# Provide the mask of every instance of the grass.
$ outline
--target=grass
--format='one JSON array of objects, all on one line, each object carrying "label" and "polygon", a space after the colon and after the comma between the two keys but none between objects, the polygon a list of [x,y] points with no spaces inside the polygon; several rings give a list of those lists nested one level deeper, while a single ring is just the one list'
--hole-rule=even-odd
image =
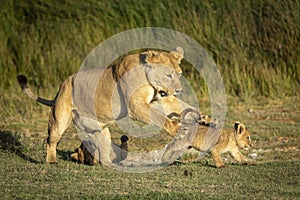
[{"label": "grass", "polygon": [[[43,112],[47,115],[45,109],[20,96],[16,78],[16,74],[25,74],[38,94],[46,98],[52,99],[55,95],[60,84],[69,75],[78,71],[81,63],[90,51],[101,42],[114,35],[132,28],[149,27],[161,27],[173,29],[181,32],[196,40],[211,54],[219,69],[228,95],[250,100],[259,97],[281,97],[298,95],[300,71],[299,61],[300,50],[299,39],[300,27],[299,2],[291,0],[280,2],[274,0],[256,1],[247,0],[242,2],[230,0],[225,2],[219,1],[142,1],[118,1],[100,2],[96,0],[91,0],[87,2],[75,1],[1,1],[0,16],[0,57],[0,108],[2,112],[1,120],[18,115],[31,118],[32,113]],[[182,61],[183,74],[197,92],[198,97],[209,99],[209,93],[205,82],[198,72],[184,60]],[[19,106],[23,102],[27,104],[27,109]]]},{"label": "grass", "polygon": [[[299,152],[300,106],[299,92],[300,82],[300,37],[300,2],[291,0],[283,1],[270,0],[218,1],[155,1],[112,1],[104,2],[96,0],[85,2],[77,0],[71,1],[38,0],[18,1],[10,1],[0,0],[1,5],[0,12],[0,80],[0,195],[2,199],[92,199],[201,199],[299,199],[299,166],[300,156]],[[49,108],[36,104],[22,94],[16,82],[16,74],[26,74],[37,93],[46,98],[53,98],[60,83],[69,75],[76,72],[86,55],[97,45],[109,37],[129,29],[149,26],[169,28],[183,33],[194,39],[206,49],[215,61],[222,76],[228,97],[228,108],[226,126],[228,127],[238,120],[246,124],[253,133],[254,147],[248,152],[242,152],[246,155],[257,152],[257,166],[231,165],[232,161],[228,155],[223,155],[227,166],[224,170],[214,168],[210,157],[194,162],[190,162],[172,165],[152,173],[131,174],[99,166],[86,166],[70,161],[70,154],[81,142],[74,128],[70,127],[63,136],[58,148],[59,164],[55,165],[44,164],[46,131]],[[204,113],[210,113],[209,94],[204,81],[187,62],[183,60],[184,75],[198,93],[201,108]],[[170,138],[162,135],[149,139],[137,139],[131,138],[129,147],[130,151],[148,151],[166,143]],[[114,141],[119,142],[120,133],[116,127],[112,135]],[[189,160],[192,155],[187,154],[184,159]]]},{"label": "grass", "polygon": [[[155,0],[150,2],[144,1],[118,1],[100,2],[96,0],[91,0],[87,2],[75,1],[29,1],[2,1],[0,13],[1,17],[0,30],[1,51],[0,72],[2,79],[0,86],[2,92],[10,91],[16,87],[15,74],[23,73],[29,76],[33,85],[53,90],[70,74],[75,73],[86,56],[95,46],[109,37],[128,29],[152,26],[170,28],[181,32],[191,37],[208,50],[217,64],[222,75],[228,94],[252,97],[259,95],[268,96],[292,96],[297,94],[300,73],[299,60],[300,50],[299,46],[300,17],[299,13],[300,7],[299,2],[290,0],[281,2],[275,0],[245,1],[241,2],[232,0],[224,2],[220,1],[162,1]],[[199,81],[199,75],[187,68],[186,75],[192,81]]]},{"label": "grass", "polygon": [[[291,98],[278,99],[262,98],[256,101],[246,102],[236,98],[230,99],[226,126],[231,126],[237,120],[245,123],[252,133],[252,139],[255,145],[248,151],[243,151],[244,155],[248,156],[253,153],[257,153],[256,166],[244,166],[237,164],[226,154],[223,155],[227,168],[216,169],[211,158],[207,157],[197,161],[187,162],[189,156],[184,156],[184,163],[179,163],[151,172],[138,174],[134,173],[128,173],[100,166],[87,166],[70,161],[70,153],[81,143],[75,129],[71,126],[63,136],[58,149],[59,164],[55,165],[44,164],[45,154],[45,144],[47,119],[43,113],[37,113],[31,118],[16,117],[0,123],[1,130],[0,139],[0,185],[0,193],[3,199],[53,199],[58,197],[62,199],[89,199],[93,198],[118,199],[213,199],[298,199],[300,195],[299,186],[300,147],[299,126],[300,122],[299,97]],[[170,139],[164,135],[160,135],[150,140],[141,140],[130,138],[129,151],[137,151],[153,149]],[[118,143],[119,133],[116,127],[112,135],[114,141]]]},{"label": "grass", "polygon": [[[65,162],[55,166],[41,165],[36,165],[28,163],[11,163],[7,164],[6,172],[9,178],[4,178],[1,184],[3,184],[1,188],[4,199],[18,198],[25,199],[34,198],[53,199],[58,197],[62,199],[89,199],[93,198],[102,199],[170,199],[196,199],[203,198],[226,199],[272,199],[276,198],[283,199],[296,199],[299,195],[299,177],[297,168],[299,161],[285,162],[267,163],[254,167],[232,166],[221,170],[197,164],[174,165],[162,170],[149,173],[139,174],[134,174],[124,173],[105,168],[81,166],[77,164]],[[191,171],[193,176],[185,176],[183,172],[187,170]]]},{"label": "grass", "polygon": [[[247,0],[242,2],[236,1],[156,1],[118,1],[100,2],[96,0],[91,0],[87,2],[76,1],[1,1],[0,16],[0,57],[0,97],[1,121],[17,115],[30,118],[35,112],[43,112],[47,116],[46,110],[20,95],[20,91],[16,79],[16,75],[21,73],[27,75],[36,92],[46,98],[52,99],[55,95],[60,84],[68,75],[77,72],[81,63],[90,51],[101,42],[116,34],[129,29],[152,26],[170,28],[183,33],[194,39],[208,51],[216,63],[222,76],[226,91],[229,96],[239,97],[247,101],[260,97],[271,97],[298,96],[300,69],[299,63],[300,57],[299,33],[300,33],[299,14],[300,6],[299,2],[291,0],[280,2],[274,0],[256,1]],[[196,91],[199,98],[209,99],[209,93],[205,82],[196,71],[183,59],[182,66],[185,76]],[[26,104],[26,109],[17,105]]]}]

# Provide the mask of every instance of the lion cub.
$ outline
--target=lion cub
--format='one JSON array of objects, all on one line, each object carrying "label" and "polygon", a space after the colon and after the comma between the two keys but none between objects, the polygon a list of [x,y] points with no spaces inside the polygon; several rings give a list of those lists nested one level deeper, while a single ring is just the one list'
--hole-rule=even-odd
[{"label": "lion cub", "polygon": [[[75,153],[71,154],[71,158],[74,160],[87,165],[94,165],[99,163],[99,160],[100,156],[99,151],[95,146],[92,140],[83,140],[79,148],[76,148]],[[126,135],[122,135],[120,139],[122,144],[118,145],[112,142],[111,147],[111,154],[110,156],[113,162],[119,162],[123,160],[127,157],[128,146],[127,141],[128,141],[128,137]]]},{"label": "lion cub", "polygon": [[[203,151],[210,153],[214,161],[217,168],[224,167],[225,166],[220,155],[228,151],[232,157],[237,161],[243,164],[252,165],[256,163],[249,160],[244,156],[240,153],[239,148],[247,149],[251,146],[250,132],[245,126],[245,125],[239,122],[236,122],[233,129],[223,129],[220,134],[218,138],[214,141],[208,137],[210,134],[214,134],[217,130],[213,128],[209,128],[209,129],[199,126],[198,131],[191,143],[191,147],[195,148],[196,150]],[[211,145],[206,145],[209,144]]]}]

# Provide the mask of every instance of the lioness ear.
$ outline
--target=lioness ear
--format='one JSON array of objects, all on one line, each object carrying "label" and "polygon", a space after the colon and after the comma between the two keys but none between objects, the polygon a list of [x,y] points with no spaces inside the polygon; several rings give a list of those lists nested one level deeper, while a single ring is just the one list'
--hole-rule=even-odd
[{"label": "lioness ear", "polygon": [[183,47],[176,47],[173,51],[169,52],[178,60],[178,63],[180,63],[184,56],[184,52],[182,48]]},{"label": "lioness ear", "polygon": [[159,52],[149,50],[149,52],[148,50],[146,55],[145,62],[148,63],[155,63],[162,62],[166,62],[166,60],[167,58],[162,57]]}]

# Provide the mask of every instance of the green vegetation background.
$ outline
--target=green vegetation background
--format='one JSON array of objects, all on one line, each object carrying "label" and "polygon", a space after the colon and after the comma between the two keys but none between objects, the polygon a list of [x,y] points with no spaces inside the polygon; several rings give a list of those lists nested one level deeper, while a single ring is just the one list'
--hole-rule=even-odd
[{"label": "green vegetation background", "polygon": [[[12,1],[0,0],[1,4],[0,13],[0,68],[1,79],[0,84],[1,103],[0,107],[7,107],[7,102],[20,97],[12,93],[19,93],[15,76],[20,73],[27,75],[35,89],[48,90],[42,93],[45,97],[53,98],[60,83],[69,75],[76,72],[86,55],[97,45],[106,39],[125,30],[142,27],[163,27],[173,29],[192,37],[208,50],[215,61],[222,75],[228,95],[246,98],[255,98],[259,96],[277,97],[298,95],[300,82],[300,2],[291,0],[284,1],[270,0],[252,0],[204,1],[172,0],[162,1],[158,0],[146,1],[123,0],[117,1],[103,1],[93,0],[85,1],[75,0],[71,1],[41,0]],[[187,67],[184,75],[200,88],[198,93],[203,96],[208,95],[203,82],[199,81],[199,74]]]}]

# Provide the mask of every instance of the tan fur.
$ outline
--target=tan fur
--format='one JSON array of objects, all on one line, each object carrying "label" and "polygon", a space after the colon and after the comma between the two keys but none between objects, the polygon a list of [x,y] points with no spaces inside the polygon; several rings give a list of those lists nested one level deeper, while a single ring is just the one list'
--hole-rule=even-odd
[{"label": "tan fur", "polygon": [[[179,126],[178,122],[172,120],[160,112],[152,108],[152,100],[155,96],[156,92],[160,90],[164,90],[168,91],[169,95],[174,95],[182,90],[179,79],[182,72],[179,64],[183,56],[183,51],[179,46],[175,50],[169,53],[165,52],[149,51],[144,53],[131,55],[124,58],[120,64],[106,68],[99,80],[95,96],[95,106],[96,114],[99,124],[103,128],[98,137],[101,148],[101,155],[100,159],[102,164],[109,166],[111,165],[110,152],[111,139],[109,130],[107,126],[117,116],[112,116],[112,95],[116,86],[118,82],[122,94],[120,98],[123,99],[120,108],[127,106],[129,117],[149,123],[150,122],[162,127],[166,132],[172,136],[176,135]],[[49,117],[47,147],[47,152],[46,163],[56,163],[56,147],[63,133],[72,121],[76,112],[76,108],[74,107],[72,97],[74,80],[76,80],[76,74],[68,77],[62,84],[57,95]],[[39,102],[46,105],[52,105],[53,101],[42,99],[43,101],[35,99]],[[139,70],[136,66],[143,64],[148,67],[143,71]],[[119,117],[123,117],[127,115],[122,109]],[[135,72],[129,76],[125,76],[131,72]],[[49,101],[49,104],[42,103],[46,101]],[[152,118],[149,117],[150,109]],[[138,83],[141,85],[134,85]]]},{"label": "tan fur", "polygon": [[[96,157],[100,154],[99,150],[93,148],[93,141],[89,140],[83,140],[79,148],[76,148],[74,153],[71,154],[71,158],[75,161],[88,165],[95,165],[99,163],[99,157]],[[128,137],[124,135],[120,138],[122,144],[118,145],[112,142],[110,157],[112,161],[119,162],[123,160],[127,157],[128,145],[127,140],[128,142]],[[88,150],[87,146],[90,146],[90,150]]]},{"label": "tan fur", "polygon": [[[251,145],[250,132],[245,126],[245,125],[238,122],[234,123],[234,128],[226,129],[226,128],[222,130],[218,138],[208,137],[206,136],[215,135],[219,135],[215,133],[219,130],[216,127],[218,124],[217,120],[213,120],[206,115],[201,115],[199,112],[199,115],[192,118],[196,119],[184,129],[185,125],[179,129],[178,135],[185,135],[186,138],[183,140],[174,144],[173,146],[177,146],[176,149],[183,149],[190,145],[192,147],[199,151],[206,152],[211,154],[216,165],[217,168],[225,166],[221,158],[221,154],[229,152],[232,157],[237,161],[244,164],[255,164],[240,153],[239,148],[243,148],[248,149]],[[196,109],[173,96],[168,96],[164,97],[158,96],[157,99],[157,106],[159,106],[164,113],[170,117],[175,117],[179,118],[181,113],[186,109]],[[196,126],[197,131],[194,137],[192,133]],[[170,150],[167,149],[166,154],[168,154]],[[192,137],[186,137],[190,135],[188,134],[192,134]],[[207,145],[212,145],[210,146],[207,149]],[[216,139],[216,142],[212,141]],[[205,149],[203,148],[205,145]]]},{"label": "tan fur", "polygon": [[[166,96],[162,97],[159,93],[156,96],[155,102],[153,102],[153,105],[156,105],[161,111],[162,112],[170,118],[174,120],[179,120],[181,113],[185,110],[189,108],[194,109],[192,110],[197,110],[197,109],[186,103],[181,100],[175,96],[171,95]],[[207,115],[205,115],[200,113],[199,112],[200,116],[190,116],[195,119],[197,118],[197,122],[201,125],[206,126],[216,126],[218,122],[217,121],[212,119]]]},{"label": "tan fur", "polygon": [[119,79],[126,73],[136,66],[136,64],[140,63],[141,59],[146,61],[144,62],[155,63],[162,63],[166,65],[167,66],[173,66],[176,71],[181,74],[182,70],[179,65],[183,57],[183,51],[181,47],[176,47],[173,51],[169,53],[167,52],[149,51],[139,54],[128,55],[119,65],[119,67],[117,67],[116,74],[118,79]]},{"label": "tan fur", "polygon": [[[244,126],[246,125],[236,122],[233,129],[232,128],[228,129],[223,129],[218,139],[216,144],[211,146],[208,151],[211,155],[215,163],[218,168],[225,166],[221,158],[221,154],[229,152],[232,157],[237,161],[243,164],[255,164],[244,156],[240,153],[239,148],[247,149],[251,146],[250,131]],[[214,131],[217,131],[213,128],[207,128],[199,125],[198,131],[193,140],[191,144],[192,147],[202,152],[202,147],[204,139],[207,134],[213,134]]]}]

